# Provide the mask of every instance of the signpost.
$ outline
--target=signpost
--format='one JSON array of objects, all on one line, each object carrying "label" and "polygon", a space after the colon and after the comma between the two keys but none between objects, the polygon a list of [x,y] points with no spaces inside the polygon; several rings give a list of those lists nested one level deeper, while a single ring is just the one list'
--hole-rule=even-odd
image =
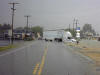
[{"label": "signpost", "polygon": [[78,38],[80,38],[80,33],[78,31],[76,34],[77,39]]},{"label": "signpost", "polygon": [[76,38],[80,38],[80,27],[77,27],[76,30]]}]

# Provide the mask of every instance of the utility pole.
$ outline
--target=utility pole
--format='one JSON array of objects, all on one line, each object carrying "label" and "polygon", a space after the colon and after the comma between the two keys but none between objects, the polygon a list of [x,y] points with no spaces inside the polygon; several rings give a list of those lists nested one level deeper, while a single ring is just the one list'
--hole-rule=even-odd
[{"label": "utility pole", "polygon": [[30,16],[29,15],[27,15],[23,17],[26,17],[27,21],[26,28],[27,26],[26,31],[27,34],[28,30],[28,20]]},{"label": "utility pole", "polygon": [[75,19],[74,17],[73,24],[73,31],[74,33],[74,29]]},{"label": "utility pole", "polygon": [[69,25],[69,32],[70,30],[70,23]]},{"label": "utility pole", "polygon": [[75,25],[76,23],[76,30],[78,26],[77,27],[78,21],[77,19]]},{"label": "utility pole", "polygon": [[11,33],[11,44],[13,44],[13,31],[14,19],[14,13],[16,9],[15,10],[15,5],[20,3],[16,3],[12,2],[14,3],[8,3],[10,4],[14,7],[11,8],[12,12],[12,20],[11,31],[12,35]]}]

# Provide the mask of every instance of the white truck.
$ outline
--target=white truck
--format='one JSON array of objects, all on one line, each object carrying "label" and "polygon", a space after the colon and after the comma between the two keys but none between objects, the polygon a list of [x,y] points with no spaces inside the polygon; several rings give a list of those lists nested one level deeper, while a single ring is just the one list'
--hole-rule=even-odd
[{"label": "white truck", "polygon": [[63,42],[76,42],[76,41],[72,36],[72,34],[68,31],[64,31],[63,34]]},{"label": "white truck", "polygon": [[43,39],[45,39],[47,41],[55,41],[62,42],[62,38],[63,36],[62,31],[58,30],[47,30],[49,31],[44,31],[43,34]]},{"label": "white truck", "polygon": [[66,42],[76,42],[76,41],[72,36],[72,35],[69,31],[59,30],[47,30],[49,31],[44,31],[43,34],[43,39],[46,41],[52,41],[63,42],[61,41]]}]

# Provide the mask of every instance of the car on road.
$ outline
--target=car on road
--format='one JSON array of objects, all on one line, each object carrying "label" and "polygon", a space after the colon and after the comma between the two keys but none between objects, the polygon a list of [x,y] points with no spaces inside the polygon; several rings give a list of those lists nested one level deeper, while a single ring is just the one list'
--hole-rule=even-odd
[{"label": "car on road", "polygon": [[71,40],[72,42],[76,42],[77,40],[76,41],[73,37]]}]

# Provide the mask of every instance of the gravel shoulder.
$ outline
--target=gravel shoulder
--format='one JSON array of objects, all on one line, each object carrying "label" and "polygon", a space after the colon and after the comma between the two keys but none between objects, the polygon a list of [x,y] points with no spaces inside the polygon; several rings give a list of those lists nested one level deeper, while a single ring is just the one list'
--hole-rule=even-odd
[{"label": "gravel shoulder", "polygon": [[[75,43],[65,43],[70,46],[74,49],[74,52],[78,52],[78,53],[83,55],[85,59],[86,58],[90,58],[88,59],[93,61],[93,63],[92,63],[94,68],[97,73],[96,75],[100,75],[100,42],[96,40],[81,40],[79,44],[78,45]],[[75,48],[76,48],[76,49],[75,50]]]}]

